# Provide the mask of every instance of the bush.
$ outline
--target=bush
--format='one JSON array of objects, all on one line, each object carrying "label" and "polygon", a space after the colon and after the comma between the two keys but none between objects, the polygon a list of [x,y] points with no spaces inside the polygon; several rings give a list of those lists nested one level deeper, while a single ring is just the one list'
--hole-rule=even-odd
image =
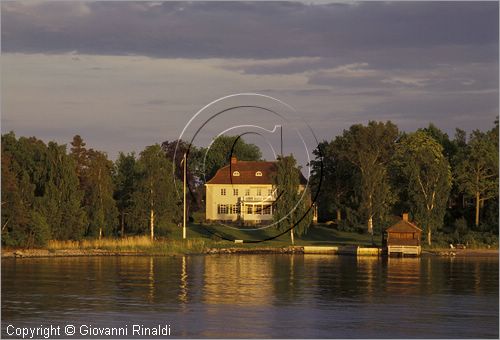
[{"label": "bush", "polygon": [[192,213],[192,219],[194,223],[201,224],[204,222],[205,218],[205,212],[201,211],[197,211]]},{"label": "bush", "polygon": [[463,217],[461,218],[456,220],[454,224],[454,232],[453,234],[454,240],[452,240],[456,243],[462,243],[466,242],[464,240],[465,236],[469,233],[469,229],[467,225],[467,221]]}]

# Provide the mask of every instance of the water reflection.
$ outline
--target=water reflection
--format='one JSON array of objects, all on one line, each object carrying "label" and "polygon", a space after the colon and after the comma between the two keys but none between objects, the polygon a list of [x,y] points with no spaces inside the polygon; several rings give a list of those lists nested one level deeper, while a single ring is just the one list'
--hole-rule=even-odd
[{"label": "water reflection", "polygon": [[386,292],[389,294],[405,295],[412,294],[417,294],[420,290],[420,286],[429,282],[421,282],[421,278],[425,278],[425,280],[431,280],[427,275],[421,276],[421,258],[398,258],[390,257],[386,259],[387,263],[387,266],[385,282]]},{"label": "water reflection", "polygon": [[149,262],[149,291],[148,298],[149,302],[153,302],[154,298],[154,287],[155,283],[154,274],[154,258],[152,257],[150,257]]},{"label": "water reflection", "polygon": [[[190,337],[458,337],[498,337],[498,258],[408,258],[340,257],[328,255],[219,255],[215,256],[151,257],[105,257],[2,260],[2,318],[5,323],[12,322],[31,324],[47,323],[52,320],[75,320],[107,323],[117,323],[129,320],[169,321],[176,326],[176,335]],[[388,320],[396,320],[397,324],[387,328]]]},{"label": "water reflection", "polygon": [[184,304],[188,302],[188,288],[187,261],[187,257],[183,255],[181,265],[182,265],[180,281],[180,285],[179,300]]},{"label": "water reflection", "polygon": [[204,258],[205,273],[204,271],[203,301],[208,304],[261,305],[269,304],[272,300],[273,290],[273,280],[272,269],[265,257],[243,256],[208,256]]}]

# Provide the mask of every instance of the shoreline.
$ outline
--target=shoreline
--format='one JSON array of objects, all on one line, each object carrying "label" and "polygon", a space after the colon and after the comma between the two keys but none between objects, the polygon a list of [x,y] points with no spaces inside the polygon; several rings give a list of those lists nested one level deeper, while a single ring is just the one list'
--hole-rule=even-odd
[{"label": "shoreline", "polygon": [[[171,256],[194,255],[220,255],[233,254],[237,255],[244,254],[327,254],[337,256],[361,256],[384,257],[380,250],[369,254],[364,254],[351,247],[352,250],[332,252],[333,251],[317,252],[309,252],[304,250],[305,246],[290,246],[286,247],[257,247],[248,248],[240,247],[208,248],[200,253],[192,253],[188,254],[172,252],[173,253],[141,251],[127,251],[96,249],[62,249],[58,250],[40,249],[1,249],[1,259],[12,258],[37,258],[60,257],[77,257],[100,256]],[[421,257],[431,256],[450,257],[499,257],[499,249],[443,249],[423,249]]]}]

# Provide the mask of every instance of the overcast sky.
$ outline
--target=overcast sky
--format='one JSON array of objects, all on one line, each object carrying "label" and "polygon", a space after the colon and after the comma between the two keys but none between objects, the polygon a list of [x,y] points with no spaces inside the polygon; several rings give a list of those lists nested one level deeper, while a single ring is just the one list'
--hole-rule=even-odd
[{"label": "overcast sky", "polygon": [[[113,158],[121,151],[140,151],[147,145],[177,138],[192,115],[213,100],[236,92],[257,92],[275,97],[295,107],[313,129],[319,140],[332,138],[354,123],[366,123],[370,120],[390,120],[406,131],[427,126],[431,121],[452,136],[456,127],[467,130],[491,128],[498,113],[498,2],[367,2],[363,3],[257,2],[77,2],[3,1],[1,5],[1,23],[2,133],[12,130],[18,135],[33,135],[46,140],[68,143],[74,134],[80,134],[90,146],[107,152]],[[216,130],[202,131],[208,139]]]}]

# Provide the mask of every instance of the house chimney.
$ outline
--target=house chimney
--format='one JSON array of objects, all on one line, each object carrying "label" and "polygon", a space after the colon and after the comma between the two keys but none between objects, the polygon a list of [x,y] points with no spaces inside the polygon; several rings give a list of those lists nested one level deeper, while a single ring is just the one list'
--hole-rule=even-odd
[{"label": "house chimney", "polygon": [[402,216],[403,221],[409,222],[408,221],[408,213],[403,213]]},{"label": "house chimney", "polygon": [[231,159],[231,164],[236,164],[237,163],[237,159],[236,156],[232,156]]}]

